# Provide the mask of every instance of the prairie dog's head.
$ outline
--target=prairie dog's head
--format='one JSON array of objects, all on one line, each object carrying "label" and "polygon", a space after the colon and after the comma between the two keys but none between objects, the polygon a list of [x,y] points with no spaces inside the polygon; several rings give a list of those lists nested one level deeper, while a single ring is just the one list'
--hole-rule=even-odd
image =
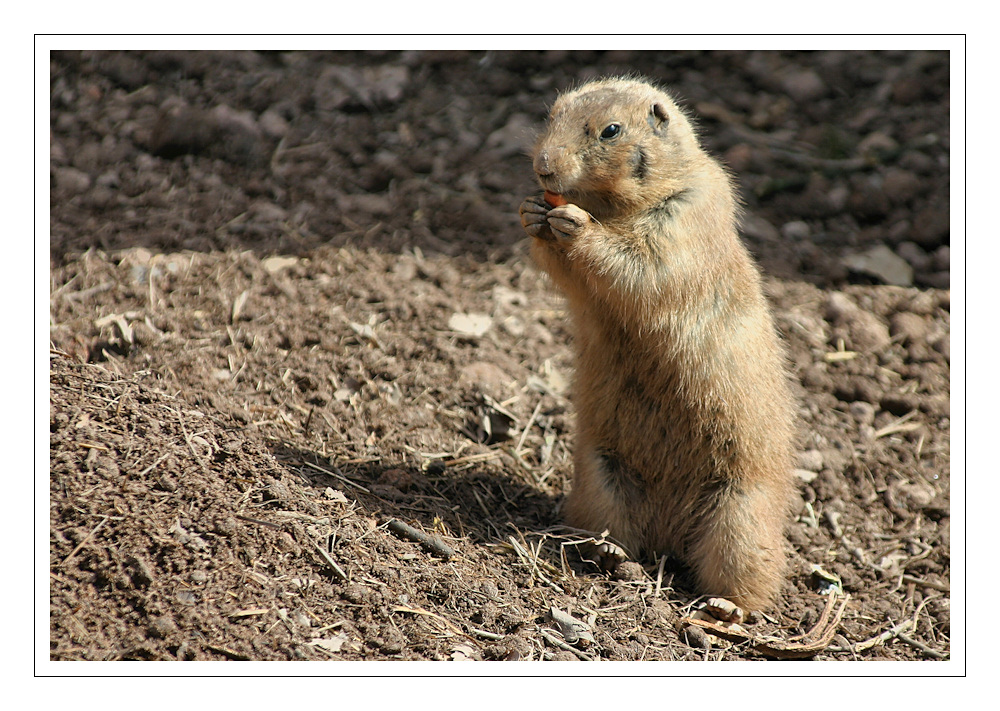
[{"label": "prairie dog's head", "polygon": [[546,127],[535,147],[533,166],[543,189],[555,193],[597,216],[647,206],[683,188],[682,184],[692,158],[702,154],[689,120],[669,95],[644,81],[629,79],[604,79],[588,83],[559,96],[551,109]]}]

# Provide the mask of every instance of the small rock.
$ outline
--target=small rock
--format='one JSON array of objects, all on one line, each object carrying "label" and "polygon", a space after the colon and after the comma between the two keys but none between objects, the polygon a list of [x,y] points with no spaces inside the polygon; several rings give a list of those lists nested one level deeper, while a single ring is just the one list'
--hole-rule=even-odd
[{"label": "small rock", "polygon": [[871,379],[858,376],[849,379],[847,382],[834,385],[834,395],[841,401],[848,403],[859,401],[875,404],[881,401],[883,394],[882,389]]},{"label": "small rock", "polygon": [[920,291],[913,295],[910,299],[900,304],[898,308],[899,311],[904,311],[923,316],[927,316],[935,314],[938,304],[935,296],[932,292]]},{"label": "small rock", "polygon": [[510,335],[516,338],[522,337],[526,330],[525,322],[517,316],[512,315],[504,318],[500,325],[502,329]]},{"label": "small rock", "polygon": [[324,497],[328,500],[340,503],[349,503],[347,498],[340,490],[335,490],[328,486],[324,491]]},{"label": "small rock", "polygon": [[224,516],[215,520],[212,531],[220,536],[231,537],[237,533],[237,526],[235,518],[231,516]]},{"label": "small rock", "polygon": [[859,254],[849,255],[843,259],[843,263],[851,270],[876,277],[884,283],[897,286],[911,286],[913,282],[913,268],[902,258],[894,253],[884,245],[878,245],[867,251]]},{"label": "small rock", "polygon": [[811,229],[807,223],[803,221],[792,221],[784,224],[781,228],[781,234],[786,240],[800,241],[808,239],[811,233]]},{"label": "small rock", "polygon": [[616,580],[630,582],[643,580],[646,576],[645,571],[641,564],[633,561],[623,561],[616,566],[613,573],[613,578]]},{"label": "small rock", "polygon": [[815,100],[826,94],[826,85],[817,73],[810,69],[793,71],[784,76],[781,81],[782,89],[797,102],[806,102]]},{"label": "small rock", "polygon": [[[475,652],[474,648],[468,645],[458,645],[452,649],[451,661],[469,661],[473,659]],[[386,645],[382,645],[382,649],[388,651]],[[397,645],[401,648],[401,645]]]},{"label": "small rock", "polygon": [[854,316],[860,309],[850,297],[841,292],[831,292],[828,297],[826,305],[826,318],[830,321],[836,323],[840,323],[845,321]]},{"label": "small rock", "polygon": [[279,139],[287,135],[290,127],[288,121],[278,112],[272,109],[269,109],[259,116],[258,123],[261,129],[269,138]]},{"label": "small rock", "polygon": [[793,475],[795,476],[804,483],[809,483],[815,480],[818,475],[817,472],[804,469],[793,469]]},{"label": "small rock", "polygon": [[923,482],[897,482],[890,485],[890,489],[896,502],[900,504],[907,510],[912,512],[920,510],[926,507],[933,501],[937,494],[933,487]]},{"label": "small rock", "polygon": [[478,338],[485,334],[492,326],[493,320],[489,315],[474,313],[455,313],[450,318],[448,322],[448,326],[451,330],[463,335]]},{"label": "small rock", "polygon": [[147,634],[150,638],[157,639],[165,639],[171,634],[176,632],[178,628],[173,619],[161,616],[153,618],[147,628]]},{"label": "small rock", "polygon": [[302,551],[292,536],[286,531],[279,532],[275,543],[275,547],[282,552],[299,554]]},{"label": "small rock", "polygon": [[502,285],[495,285],[492,291],[492,297],[497,304],[502,307],[506,307],[514,305],[519,306],[526,306],[530,304],[530,300],[527,294],[523,291]]},{"label": "small rock", "polygon": [[890,320],[890,334],[894,337],[899,337],[904,345],[908,345],[917,342],[921,342],[927,337],[930,327],[926,320],[920,316],[916,314],[905,312],[893,314]]},{"label": "small rock", "polygon": [[261,264],[267,273],[274,274],[297,264],[299,260],[297,257],[275,255],[264,259]]},{"label": "small rock", "polygon": [[819,450],[814,449],[804,451],[799,454],[799,459],[798,463],[800,468],[813,472],[819,472],[823,466],[823,455]]},{"label": "small rock", "polygon": [[711,649],[712,645],[708,635],[700,628],[693,625],[688,625],[682,632],[682,636],[689,645],[696,649]]},{"label": "small rock", "polygon": [[900,243],[906,241],[910,234],[912,228],[910,223],[907,220],[903,219],[893,223],[890,227],[887,234],[888,240],[892,243]]},{"label": "small rock", "polygon": [[342,595],[349,602],[355,604],[361,604],[366,602],[371,596],[367,588],[358,584],[350,584],[344,591]]},{"label": "small rock", "polygon": [[892,86],[892,99],[897,105],[904,106],[909,106],[916,103],[922,98],[925,88],[925,82],[913,76],[904,76],[896,81]]},{"label": "small rock", "polygon": [[55,182],[57,191],[64,195],[74,195],[82,193],[89,189],[92,181],[89,175],[85,172],[73,167],[63,167],[55,169],[54,174]]},{"label": "small rock", "polygon": [[860,310],[848,326],[850,334],[850,346],[853,350],[868,351],[878,351],[888,346],[891,341],[887,326],[873,314]]},{"label": "small rock", "polygon": [[850,403],[848,407],[848,411],[857,422],[861,425],[870,425],[874,422],[875,414],[875,407],[871,403],[861,400],[857,400]]},{"label": "small rock", "polygon": [[850,189],[845,185],[836,185],[829,190],[826,198],[830,208],[834,212],[842,211],[845,207],[850,197]]},{"label": "small rock", "polygon": [[857,153],[862,156],[883,156],[891,154],[898,149],[898,143],[890,136],[879,131],[875,131],[862,139],[857,146]]},{"label": "small rock", "polygon": [[85,172],[96,172],[101,166],[101,153],[100,144],[93,141],[88,141],[79,146],[73,154],[71,158],[73,166]]},{"label": "small rock", "polygon": [[930,395],[923,398],[920,406],[923,411],[933,418],[941,418],[950,417],[951,413],[950,402],[950,396],[946,394],[941,394],[937,395]]},{"label": "small rock", "polygon": [[265,150],[263,133],[250,112],[236,110],[224,104],[215,107],[210,112],[214,136],[213,141],[214,145],[209,153],[217,155],[223,159],[236,164],[251,166],[261,165],[265,158]]}]

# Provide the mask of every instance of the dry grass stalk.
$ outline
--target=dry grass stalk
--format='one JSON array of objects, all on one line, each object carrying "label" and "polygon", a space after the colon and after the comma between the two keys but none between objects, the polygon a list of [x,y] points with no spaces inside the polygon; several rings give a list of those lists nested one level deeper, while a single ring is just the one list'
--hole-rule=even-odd
[{"label": "dry grass stalk", "polygon": [[878,430],[874,434],[874,438],[877,439],[893,434],[911,431],[917,429],[921,426],[920,423],[909,423],[908,420],[912,419],[917,414],[918,410],[912,410],[895,421]]},{"label": "dry grass stalk", "polygon": [[111,518],[105,515],[102,519],[87,535],[59,565],[60,567],[65,565],[69,561],[85,546],[87,545],[94,536],[107,522]]},{"label": "dry grass stalk", "polygon": [[345,581],[350,580],[348,576],[343,570],[323,548],[316,541],[309,537],[310,541],[325,562],[330,568],[340,579]]},{"label": "dry grass stalk", "polygon": [[546,562],[539,559],[538,554],[541,548],[541,542],[537,550],[533,549],[531,554],[512,536],[508,536],[508,540],[511,546],[522,562],[528,568],[533,579],[537,578],[558,592],[565,593],[564,589],[541,572],[540,567],[544,566],[550,569],[558,575],[558,570]]},{"label": "dry grass stalk", "polygon": [[438,614],[418,607],[400,605],[392,608],[392,612],[397,613],[403,613],[419,615],[433,619],[441,623],[446,630],[437,632],[448,636],[458,635],[466,638],[476,643],[475,638],[467,634],[459,627],[454,623]]},{"label": "dry grass stalk", "polygon": [[350,480],[340,473],[339,470],[336,471],[324,468],[309,462],[303,462],[304,465],[335,478],[345,483],[366,493],[370,494],[371,490]]}]

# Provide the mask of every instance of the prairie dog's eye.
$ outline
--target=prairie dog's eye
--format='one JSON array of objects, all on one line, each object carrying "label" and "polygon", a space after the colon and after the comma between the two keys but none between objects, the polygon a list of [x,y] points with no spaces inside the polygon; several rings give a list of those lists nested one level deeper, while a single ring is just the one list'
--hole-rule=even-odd
[{"label": "prairie dog's eye", "polygon": [[621,131],[621,126],[617,123],[611,123],[601,132],[600,137],[603,140],[612,139],[619,135]]}]

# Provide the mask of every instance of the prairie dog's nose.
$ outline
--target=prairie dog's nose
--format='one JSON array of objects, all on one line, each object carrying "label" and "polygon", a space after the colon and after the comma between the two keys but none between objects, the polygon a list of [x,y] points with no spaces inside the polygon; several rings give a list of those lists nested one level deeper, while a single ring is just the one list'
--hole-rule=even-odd
[{"label": "prairie dog's nose", "polygon": [[550,149],[546,148],[539,151],[536,155],[533,162],[533,168],[538,175],[544,177],[552,175],[554,171],[553,165],[558,155],[563,150],[560,148]]}]

